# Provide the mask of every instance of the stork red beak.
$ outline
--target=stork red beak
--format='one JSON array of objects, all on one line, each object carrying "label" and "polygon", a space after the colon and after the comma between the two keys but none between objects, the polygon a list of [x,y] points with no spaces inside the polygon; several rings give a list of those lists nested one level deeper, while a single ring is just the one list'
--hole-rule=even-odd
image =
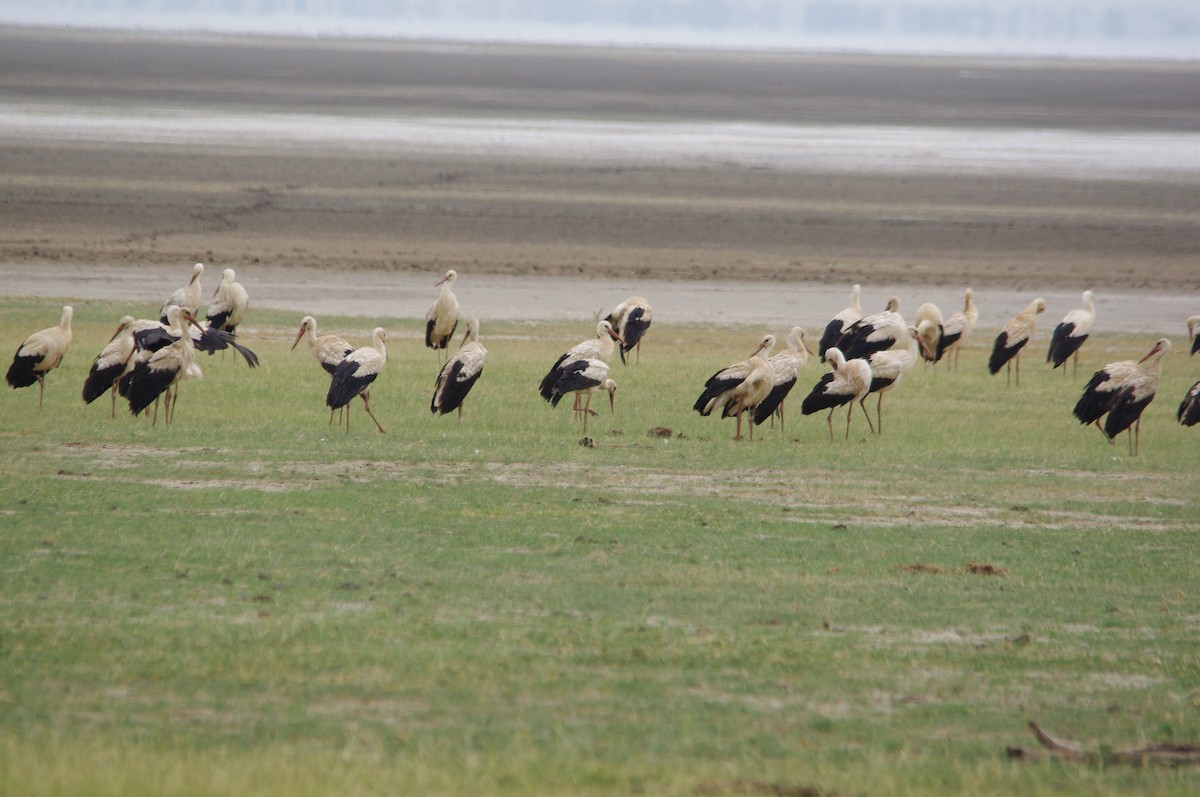
[{"label": "stork red beak", "polygon": [[1160,344],[1156,343],[1154,347],[1140,360],[1138,361],[1140,365],[1140,363],[1144,363],[1161,350]]},{"label": "stork red beak", "polygon": [[610,414],[615,414],[615,391],[610,390],[608,393],[610,404]]},{"label": "stork red beak", "polygon": [[303,337],[305,332],[305,327],[302,325],[291,347],[293,351]]},{"label": "stork red beak", "polygon": [[616,330],[615,328],[610,327],[608,331],[611,337],[615,340],[619,342],[624,346],[625,342],[621,336]]},{"label": "stork red beak", "polygon": [[447,281],[448,277],[443,277],[443,278],[434,283],[434,287],[440,286],[442,284]]},{"label": "stork red beak", "polygon": [[123,331],[124,327],[123,325],[119,325],[118,327],[111,337],[110,336],[109,342],[112,342]]}]

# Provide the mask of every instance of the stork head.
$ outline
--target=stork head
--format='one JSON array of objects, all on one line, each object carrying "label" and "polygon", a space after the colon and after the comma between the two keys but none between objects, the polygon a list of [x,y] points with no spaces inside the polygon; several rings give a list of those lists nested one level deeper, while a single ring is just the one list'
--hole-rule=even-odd
[{"label": "stork head", "polygon": [[117,328],[108,341],[111,342],[124,332],[132,328],[136,320],[131,316],[126,315],[120,320]]},{"label": "stork head", "polygon": [[469,341],[474,341],[478,339],[479,321],[476,317],[468,321],[464,335],[460,344],[460,350]]},{"label": "stork head", "polygon": [[602,338],[607,335],[623,345],[625,341],[608,320],[602,320],[598,322],[596,329],[597,337]]},{"label": "stork head", "polygon": [[832,347],[826,350],[825,357],[826,362],[830,365],[832,371],[835,372],[841,367],[845,365],[846,361],[845,356],[838,347]]},{"label": "stork head", "polygon": [[763,336],[758,346],[750,356],[751,358],[761,353],[764,359],[769,356],[776,342],[775,335],[767,334]]},{"label": "stork head", "polygon": [[899,297],[893,296],[888,299],[886,310],[890,312],[898,312],[900,305],[900,301]]},{"label": "stork head", "polygon": [[191,277],[190,282],[196,282],[201,275],[204,269],[204,265],[201,263],[196,263],[193,267],[193,272]]},{"label": "stork head", "polygon": [[1200,327],[1200,315],[1194,315],[1187,318],[1188,332],[1189,339],[1193,339],[1197,333],[1197,328]]},{"label": "stork head", "polygon": [[1037,298],[1031,303],[1030,307],[1037,315],[1045,311],[1047,306],[1045,300],[1041,298]]},{"label": "stork head", "polygon": [[73,316],[73,307],[68,305],[62,307],[62,314],[59,326],[65,329],[69,329]]},{"label": "stork head", "polygon": [[1160,356],[1166,353],[1170,349],[1172,344],[1168,338],[1159,338],[1149,351],[1138,363],[1143,363],[1149,360],[1156,355]]},{"label": "stork head", "polygon": [[616,383],[612,378],[607,378],[602,384],[602,388],[607,392],[610,404],[610,414],[615,414],[615,394],[617,387]]},{"label": "stork head", "polygon": [[435,287],[442,285],[444,283],[448,283],[452,284],[457,278],[457,274],[455,270],[451,269],[446,271],[442,279],[434,284]]},{"label": "stork head", "polygon": [[316,326],[316,320],[311,316],[305,316],[302,320],[299,330],[291,347],[292,351],[310,330],[315,334]]},{"label": "stork head", "polygon": [[918,326],[909,326],[908,331],[911,337],[914,338],[926,358],[931,360],[934,358],[934,354],[926,338],[927,332],[935,327],[930,321],[926,320],[921,322]]}]

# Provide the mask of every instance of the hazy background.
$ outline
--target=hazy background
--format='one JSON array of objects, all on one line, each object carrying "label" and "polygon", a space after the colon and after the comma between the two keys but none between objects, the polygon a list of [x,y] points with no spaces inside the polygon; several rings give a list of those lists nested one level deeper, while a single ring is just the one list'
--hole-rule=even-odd
[{"label": "hazy background", "polygon": [[581,3],[568,0],[5,0],[0,5],[0,23],[39,25],[328,36],[595,43],[875,52],[1022,55],[1113,58],[1200,59],[1200,0],[590,0]]}]

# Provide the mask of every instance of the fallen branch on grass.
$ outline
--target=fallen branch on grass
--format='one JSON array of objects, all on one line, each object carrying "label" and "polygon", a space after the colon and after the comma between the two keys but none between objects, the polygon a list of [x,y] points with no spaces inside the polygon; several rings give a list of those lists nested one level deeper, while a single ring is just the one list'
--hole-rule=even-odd
[{"label": "fallen branch on grass", "polygon": [[[1099,752],[1088,751],[1055,738],[1043,730],[1036,722],[1030,721],[1029,727],[1044,749],[1054,756],[1067,760],[1093,764],[1141,766],[1154,765],[1182,766],[1200,764],[1200,745],[1158,744],[1120,750],[1103,750]],[[1010,759],[1033,757],[1032,752],[1020,747],[1009,747],[1007,751]]]}]

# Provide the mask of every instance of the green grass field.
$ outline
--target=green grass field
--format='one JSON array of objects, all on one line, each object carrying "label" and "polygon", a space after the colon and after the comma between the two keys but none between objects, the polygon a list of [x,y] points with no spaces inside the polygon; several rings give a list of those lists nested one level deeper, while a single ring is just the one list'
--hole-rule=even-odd
[{"label": "green grass field", "polygon": [[[1087,344],[1078,376],[1044,366],[1045,330],[1031,346],[1019,390],[985,373],[989,331],[979,330],[956,373],[919,367],[884,403],[885,435],[871,437],[856,414],[850,440],[829,442],[824,417],[801,417],[799,401],[825,369],[811,361],[789,403],[787,435],[762,427],[756,443],[732,442],[733,422],[699,417],[690,406],[711,372],[750,353],[765,329],[655,324],[636,367],[613,364],[618,410],[592,419],[587,448],[567,406],[552,409],[535,395],[535,384],[559,352],[587,336],[593,324],[481,323],[489,361],[460,422],[427,411],[437,366],[416,319],[320,318],[321,329],[364,343],[375,324],[389,330],[389,365],[373,388],[372,408],[389,433],[380,435],[357,405],[349,433],[327,425],[326,378],[302,345],[288,351],[302,313],[254,312],[243,336],[263,365],[203,356],[204,380],[184,384],[172,427],[79,401],[83,377],[126,307],[77,302],[74,348],[47,381],[45,409],[38,411],[36,388],[4,392],[0,421],[0,795],[745,794],[1200,794],[1200,770],[1008,761],[1006,745],[1032,746],[1027,720],[1095,750],[1151,742],[1200,742],[1200,557],[1197,553],[1199,430],[1176,425],[1174,408],[1200,370],[1179,336],[1165,362],[1159,398],[1145,413],[1139,457],[1075,423],[1070,410],[1088,376],[1103,363],[1142,355],[1153,338],[1102,334]],[[57,323],[60,303],[0,300],[5,357],[30,332]],[[647,434],[659,425],[674,431],[669,441]]]}]

